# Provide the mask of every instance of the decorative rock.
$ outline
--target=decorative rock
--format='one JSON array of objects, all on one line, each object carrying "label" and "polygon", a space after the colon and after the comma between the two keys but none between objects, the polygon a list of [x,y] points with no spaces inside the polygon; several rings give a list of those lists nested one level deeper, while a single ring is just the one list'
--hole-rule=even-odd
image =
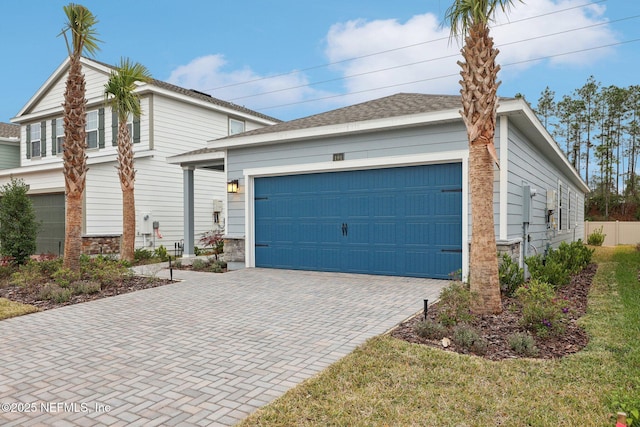
[{"label": "decorative rock", "polygon": [[445,348],[449,347],[451,343],[450,339],[446,337],[444,337],[441,341],[442,346]]}]

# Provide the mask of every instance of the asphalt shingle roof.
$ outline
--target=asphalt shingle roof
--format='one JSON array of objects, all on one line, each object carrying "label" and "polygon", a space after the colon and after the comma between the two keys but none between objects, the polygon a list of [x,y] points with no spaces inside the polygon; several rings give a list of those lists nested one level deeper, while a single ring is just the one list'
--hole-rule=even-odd
[{"label": "asphalt shingle roof", "polygon": [[462,107],[460,96],[454,95],[434,95],[414,93],[400,93],[397,94],[326,112],[242,133],[222,138],[225,139],[303,129],[371,120],[460,108]]},{"label": "asphalt shingle roof", "polygon": [[18,125],[0,122],[0,137],[7,138],[19,138],[20,136],[20,126]]}]

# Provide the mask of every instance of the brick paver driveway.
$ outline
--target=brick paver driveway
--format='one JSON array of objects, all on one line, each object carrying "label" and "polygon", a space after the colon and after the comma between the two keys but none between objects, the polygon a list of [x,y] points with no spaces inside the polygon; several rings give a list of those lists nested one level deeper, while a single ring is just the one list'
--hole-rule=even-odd
[{"label": "brick paver driveway", "polygon": [[446,282],[436,280],[263,269],[248,269],[221,274],[174,272],[183,282],[96,301],[0,321],[0,424],[20,426],[40,425],[79,426],[102,425],[232,425],[302,381],[312,376],[347,354],[370,337],[383,333],[421,308],[423,298],[434,300]]}]

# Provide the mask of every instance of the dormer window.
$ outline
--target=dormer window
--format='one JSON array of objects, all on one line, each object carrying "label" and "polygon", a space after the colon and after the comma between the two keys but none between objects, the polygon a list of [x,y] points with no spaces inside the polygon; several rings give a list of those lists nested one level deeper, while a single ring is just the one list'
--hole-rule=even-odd
[{"label": "dormer window", "polygon": [[237,119],[229,118],[229,135],[232,135],[244,132],[245,130],[245,122]]}]

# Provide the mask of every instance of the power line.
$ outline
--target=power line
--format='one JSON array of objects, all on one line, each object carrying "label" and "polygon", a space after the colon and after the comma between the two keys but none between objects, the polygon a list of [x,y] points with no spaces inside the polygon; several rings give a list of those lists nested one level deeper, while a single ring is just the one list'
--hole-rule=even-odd
[{"label": "power line", "polygon": [[[339,94],[289,103],[265,107],[253,108],[255,110],[267,110],[285,107],[312,102],[313,102],[342,97],[369,92],[403,86],[435,80],[454,77],[460,74],[456,73],[407,82],[356,91],[343,94]],[[640,38],[630,40],[578,50],[519,61],[506,64],[501,64],[502,68],[521,64],[531,62],[579,53],[632,43],[640,41]]]},{"label": "power line", "polygon": [[[400,68],[408,67],[430,62],[458,57],[458,53],[455,54],[442,56],[390,67],[369,71],[309,83],[248,95],[228,99],[228,101],[233,102],[244,99],[292,90],[341,80],[368,75]],[[576,28],[543,35],[524,39],[507,43],[497,46],[498,47],[506,46],[544,38],[560,35],[604,25],[608,25],[614,23],[631,19],[640,18],[640,14],[635,16],[627,17]]]},{"label": "power line", "polygon": [[[206,89],[200,89],[203,91],[213,91],[253,83],[260,81],[281,77],[313,70],[328,67],[339,64],[388,53],[406,49],[440,41],[449,40],[449,36],[441,38],[425,41],[386,50],[363,55],[323,64],[308,67],[297,70],[249,80]],[[529,20],[573,10],[590,6],[607,1],[608,0],[597,0],[592,2],[533,16],[507,22],[507,23],[491,26],[494,28],[513,24]],[[456,33],[455,37],[460,36]]]}]

